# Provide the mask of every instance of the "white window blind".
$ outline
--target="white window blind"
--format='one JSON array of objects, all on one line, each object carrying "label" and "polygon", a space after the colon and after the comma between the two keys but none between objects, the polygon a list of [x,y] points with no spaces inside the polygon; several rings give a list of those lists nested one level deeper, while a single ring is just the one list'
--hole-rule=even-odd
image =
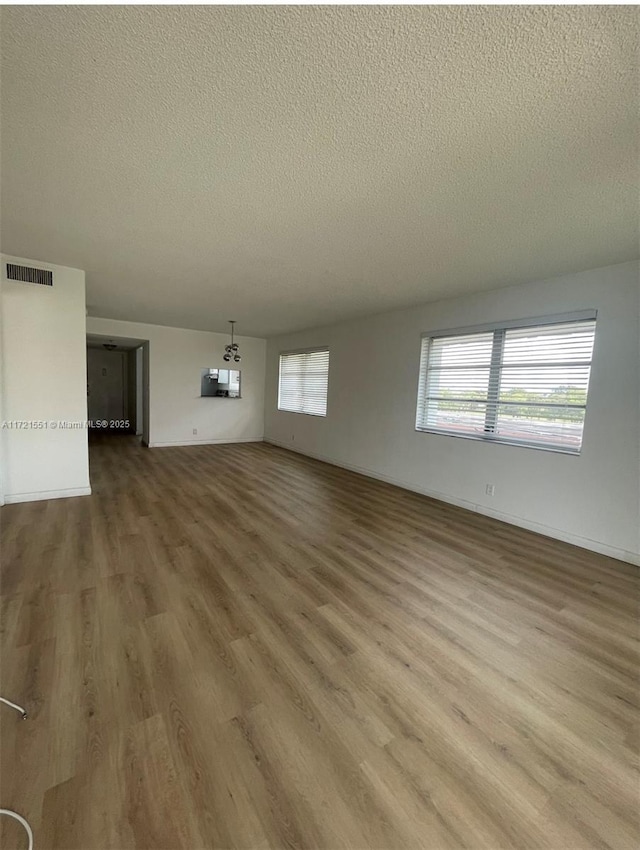
[{"label": "white window blind", "polygon": [[321,416],[326,416],[329,362],[329,349],[324,348],[305,351],[280,354],[279,377],[278,409],[293,412]]},{"label": "white window blind", "polygon": [[416,423],[416,430],[578,453],[581,448],[596,322],[594,317],[571,320],[547,320],[541,324],[509,323],[499,327],[451,335],[436,335],[423,337]]}]

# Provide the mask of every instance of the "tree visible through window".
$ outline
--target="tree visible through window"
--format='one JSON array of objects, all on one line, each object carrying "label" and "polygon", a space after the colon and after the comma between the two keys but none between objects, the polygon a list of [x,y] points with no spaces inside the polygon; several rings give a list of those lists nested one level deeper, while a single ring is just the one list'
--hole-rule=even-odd
[{"label": "tree visible through window", "polygon": [[549,321],[542,324],[510,323],[487,330],[450,335],[435,335],[423,338],[416,429],[577,453],[581,448],[595,330],[595,313],[593,318]]}]

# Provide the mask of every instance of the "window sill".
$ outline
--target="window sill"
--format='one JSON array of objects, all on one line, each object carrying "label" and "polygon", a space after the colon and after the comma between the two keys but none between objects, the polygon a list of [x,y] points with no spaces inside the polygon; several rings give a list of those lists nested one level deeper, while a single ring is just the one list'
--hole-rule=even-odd
[{"label": "window sill", "polygon": [[287,409],[279,408],[278,406],[277,411],[280,412],[284,412],[291,413],[299,415],[312,416],[318,418],[326,418],[327,414],[312,413],[304,411],[299,411]]},{"label": "window sill", "polygon": [[415,432],[474,441],[486,444],[501,445],[550,452],[572,457],[579,457],[581,453],[581,449],[576,449],[564,448],[557,446],[531,443],[523,441],[505,439],[488,436],[463,434],[436,429],[428,429],[415,427]]}]

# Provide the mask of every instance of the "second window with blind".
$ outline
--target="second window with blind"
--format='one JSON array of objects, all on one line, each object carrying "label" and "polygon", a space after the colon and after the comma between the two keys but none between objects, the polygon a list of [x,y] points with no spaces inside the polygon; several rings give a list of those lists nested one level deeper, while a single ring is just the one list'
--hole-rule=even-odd
[{"label": "second window with blind", "polygon": [[327,405],[329,363],[329,349],[325,347],[305,350],[280,353],[279,365],[278,410],[321,416],[326,416]]},{"label": "second window with blind", "polygon": [[423,338],[416,423],[416,430],[578,454],[581,450],[596,321],[594,310],[583,313],[546,319],[508,322],[491,327],[429,335]]}]

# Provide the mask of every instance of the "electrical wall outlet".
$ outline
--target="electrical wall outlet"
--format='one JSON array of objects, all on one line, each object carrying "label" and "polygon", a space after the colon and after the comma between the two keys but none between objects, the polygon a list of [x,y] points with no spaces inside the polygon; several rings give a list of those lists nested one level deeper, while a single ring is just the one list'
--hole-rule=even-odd
[{"label": "electrical wall outlet", "polygon": [[293,433],[291,436],[291,440],[294,441],[295,441],[295,436]]},{"label": "electrical wall outlet", "polygon": [[486,495],[490,496],[494,496],[495,494],[495,485],[491,484],[486,484]]},{"label": "electrical wall outlet", "polygon": [[197,435],[198,431],[197,428],[194,428],[193,431],[193,435]]}]

